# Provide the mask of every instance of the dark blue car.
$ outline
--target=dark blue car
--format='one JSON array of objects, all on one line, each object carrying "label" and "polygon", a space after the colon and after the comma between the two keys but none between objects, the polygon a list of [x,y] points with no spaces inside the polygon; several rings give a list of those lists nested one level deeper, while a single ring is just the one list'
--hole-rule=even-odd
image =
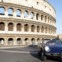
[{"label": "dark blue car", "polygon": [[62,41],[58,39],[55,39],[51,40],[45,43],[46,44],[43,43],[41,48],[39,54],[40,55],[42,60],[43,60],[48,56],[46,55],[58,56],[59,56],[60,60],[62,57]]}]

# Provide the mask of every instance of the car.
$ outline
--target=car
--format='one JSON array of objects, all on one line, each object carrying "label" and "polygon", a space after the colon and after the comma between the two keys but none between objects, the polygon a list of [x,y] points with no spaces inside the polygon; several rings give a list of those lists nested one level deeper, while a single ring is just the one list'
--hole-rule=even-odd
[{"label": "car", "polygon": [[39,51],[39,54],[42,60],[45,60],[47,57],[47,55],[58,56],[61,60],[62,58],[62,41],[59,39],[52,39],[54,40],[50,40],[46,42],[44,42],[43,41],[42,46]]}]

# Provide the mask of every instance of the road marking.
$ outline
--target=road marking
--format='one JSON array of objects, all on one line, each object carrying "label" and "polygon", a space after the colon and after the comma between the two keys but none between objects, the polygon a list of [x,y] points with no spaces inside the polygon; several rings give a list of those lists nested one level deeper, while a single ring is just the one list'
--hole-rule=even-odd
[{"label": "road marking", "polygon": [[4,50],[0,50],[0,52],[4,52],[15,53],[24,53],[31,54],[29,53],[37,54],[39,52],[36,52],[32,51],[34,52],[26,51],[14,51]]}]

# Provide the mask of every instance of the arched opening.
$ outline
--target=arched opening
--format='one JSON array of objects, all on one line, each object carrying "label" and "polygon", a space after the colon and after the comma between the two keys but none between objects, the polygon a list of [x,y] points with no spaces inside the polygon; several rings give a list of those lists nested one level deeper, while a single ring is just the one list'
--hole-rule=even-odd
[{"label": "arched opening", "polygon": [[44,27],[42,25],[41,30],[41,32],[44,33]]},{"label": "arched opening", "polygon": [[0,15],[5,15],[5,8],[4,7],[0,7]]},{"label": "arched opening", "polygon": [[47,33],[47,27],[45,27],[45,33]]},{"label": "arched opening", "polygon": [[35,26],[33,24],[31,27],[31,32],[34,32],[35,30]]},{"label": "arched opening", "polygon": [[33,47],[35,44],[35,39],[33,37],[31,40]]},{"label": "arched opening", "polygon": [[29,28],[28,24],[25,24],[24,27],[24,31],[27,32],[28,32]]},{"label": "arched opening", "polygon": [[34,12],[31,12],[30,17],[32,20],[34,17]]},{"label": "arched opening", "polygon": [[28,17],[28,11],[26,9],[24,13],[24,18]]},{"label": "arched opening", "polygon": [[40,41],[40,38],[38,38],[37,41]]},{"label": "arched opening", "polygon": [[9,23],[8,26],[8,31],[13,31],[13,26],[14,28],[13,23]]},{"label": "arched opening", "polygon": [[8,10],[8,14],[9,16],[13,16],[13,8],[9,8]]},{"label": "arched opening", "polygon": [[17,45],[21,45],[22,44],[21,39],[22,38],[17,38]]},{"label": "arched opening", "polygon": [[21,17],[21,10],[19,9],[17,9],[16,15],[17,17]]},{"label": "arched opening", "polygon": [[43,15],[41,15],[41,22],[43,19]]},{"label": "arched opening", "polygon": [[39,18],[39,14],[37,12],[36,16],[36,20],[40,19]]},{"label": "arched opening", "polygon": [[5,26],[4,22],[0,22],[0,31],[4,31],[5,30]]},{"label": "arched opening", "polygon": [[0,38],[0,44],[4,44],[4,38]]},{"label": "arched opening", "polygon": [[45,15],[45,23],[47,21],[47,17]]},{"label": "arched opening", "polygon": [[28,38],[25,38],[25,45],[28,45]]},{"label": "arched opening", "polygon": [[49,16],[48,18],[48,24],[49,22]]},{"label": "arched opening", "polygon": [[8,44],[11,45],[13,45],[13,38],[9,38],[8,40]]},{"label": "arched opening", "polygon": [[40,32],[40,28],[41,27],[37,26],[37,32]]},{"label": "arched opening", "polygon": [[19,22],[17,25],[17,31],[21,31],[22,26],[21,25]]},{"label": "arched opening", "polygon": [[41,43],[40,42],[40,38],[37,38],[37,44]]}]

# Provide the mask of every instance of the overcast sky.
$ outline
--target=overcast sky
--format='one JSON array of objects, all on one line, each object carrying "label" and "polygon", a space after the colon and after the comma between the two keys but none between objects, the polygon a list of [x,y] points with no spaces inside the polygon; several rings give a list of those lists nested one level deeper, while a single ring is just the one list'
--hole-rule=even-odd
[{"label": "overcast sky", "polygon": [[57,32],[58,34],[62,34],[62,0],[48,0],[54,7],[56,11],[56,20],[57,22],[56,21]]}]

